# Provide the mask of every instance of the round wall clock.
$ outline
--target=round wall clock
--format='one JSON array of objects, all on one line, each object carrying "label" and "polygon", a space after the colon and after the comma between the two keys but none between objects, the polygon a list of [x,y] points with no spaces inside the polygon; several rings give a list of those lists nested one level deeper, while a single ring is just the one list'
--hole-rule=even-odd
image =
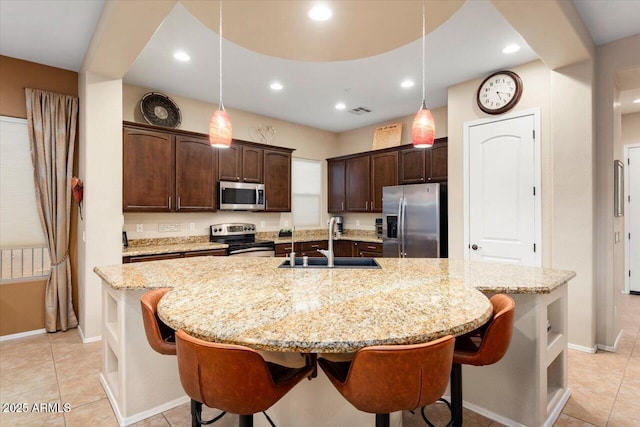
[{"label": "round wall clock", "polygon": [[180,110],[174,102],[167,96],[163,94],[154,92],[149,92],[143,96],[140,102],[140,106],[143,118],[150,124],[155,125],[173,128],[179,127],[181,120],[181,114]]},{"label": "round wall clock", "polygon": [[488,76],[480,85],[477,92],[477,103],[480,109],[486,113],[491,114],[501,114],[513,108],[519,101],[522,93],[523,87],[522,81],[518,75],[511,71],[498,71]]}]

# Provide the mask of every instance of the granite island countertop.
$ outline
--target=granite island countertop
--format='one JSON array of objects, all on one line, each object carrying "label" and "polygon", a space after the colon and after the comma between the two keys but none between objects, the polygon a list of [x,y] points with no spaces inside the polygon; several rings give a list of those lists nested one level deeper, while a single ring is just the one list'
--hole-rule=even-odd
[{"label": "granite island countertop", "polygon": [[272,258],[241,258],[199,257],[94,268],[96,273],[113,289],[125,290],[174,287],[159,303],[159,316],[169,325],[208,340],[241,344],[263,350],[280,351],[351,352],[367,345],[423,342],[448,334],[458,335],[477,328],[491,316],[491,305],[482,293],[549,293],[576,275],[567,271],[438,259],[377,259],[382,269],[279,269],[282,259]]}]

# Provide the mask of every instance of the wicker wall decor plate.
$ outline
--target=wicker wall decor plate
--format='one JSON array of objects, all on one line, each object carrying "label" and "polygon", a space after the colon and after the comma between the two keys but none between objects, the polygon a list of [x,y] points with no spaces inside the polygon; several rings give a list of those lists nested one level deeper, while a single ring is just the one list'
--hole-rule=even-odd
[{"label": "wicker wall decor plate", "polygon": [[149,124],[173,128],[179,128],[181,121],[181,113],[174,101],[164,94],[153,92],[149,92],[143,96],[140,102],[141,113],[143,117]]}]

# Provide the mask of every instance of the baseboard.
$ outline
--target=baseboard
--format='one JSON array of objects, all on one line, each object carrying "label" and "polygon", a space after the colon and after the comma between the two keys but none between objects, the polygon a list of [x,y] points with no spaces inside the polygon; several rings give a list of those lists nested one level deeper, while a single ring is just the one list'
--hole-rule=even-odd
[{"label": "baseboard", "polygon": [[41,329],[29,331],[6,335],[0,336],[0,342],[8,341],[21,338],[30,336],[43,334],[47,332],[45,328]]},{"label": "baseboard", "polygon": [[491,411],[479,406],[477,406],[466,401],[464,401],[462,406],[474,412],[483,416],[499,423],[505,426],[516,427],[527,427],[526,425],[522,424]]},{"label": "baseboard", "polygon": [[594,354],[596,353],[598,347],[597,346],[589,347],[582,346],[570,343],[567,344],[568,348],[574,350]]},{"label": "baseboard", "polygon": [[617,347],[618,349],[619,342],[623,334],[623,330],[620,330],[620,331],[615,341],[613,346],[608,346],[599,344],[598,343],[597,348],[604,351],[613,352],[617,352]]},{"label": "baseboard", "polygon": [[100,336],[86,338],[80,325],[79,324],[77,328],[78,330],[83,344],[85,344],[93,342],[97,342],[102,340],[102,337]]},{"label": "baseboard", "polygon": [[564,408],[570,397],[571,393],[570,389],[568,388],[564,390],[564,391],[554,407],[549,413],[549,415],[547,419],[543,425],[543,427],[553,427],[557,420],[560,416]]},{"label": "baseboard", "polygon": [[102,373],[101,373],[99,378],[105,392],[117,419],[119,426],[128,426],[166,411],[186,403],[190,402],[190,398],[186,395],[150,409],[136,414],[129,417],[124,417],[121,412],[113,393]]}]

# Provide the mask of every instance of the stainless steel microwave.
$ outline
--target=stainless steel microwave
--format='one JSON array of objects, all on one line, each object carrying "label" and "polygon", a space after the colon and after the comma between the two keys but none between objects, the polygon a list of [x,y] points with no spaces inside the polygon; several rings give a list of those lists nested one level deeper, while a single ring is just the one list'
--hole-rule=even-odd
[{"label": "stainless steel microwave", "polygon": [[218,187],[218,210],[234,210],[259,211],[265,209],[265,203],[264,184],[220,181]]}]

